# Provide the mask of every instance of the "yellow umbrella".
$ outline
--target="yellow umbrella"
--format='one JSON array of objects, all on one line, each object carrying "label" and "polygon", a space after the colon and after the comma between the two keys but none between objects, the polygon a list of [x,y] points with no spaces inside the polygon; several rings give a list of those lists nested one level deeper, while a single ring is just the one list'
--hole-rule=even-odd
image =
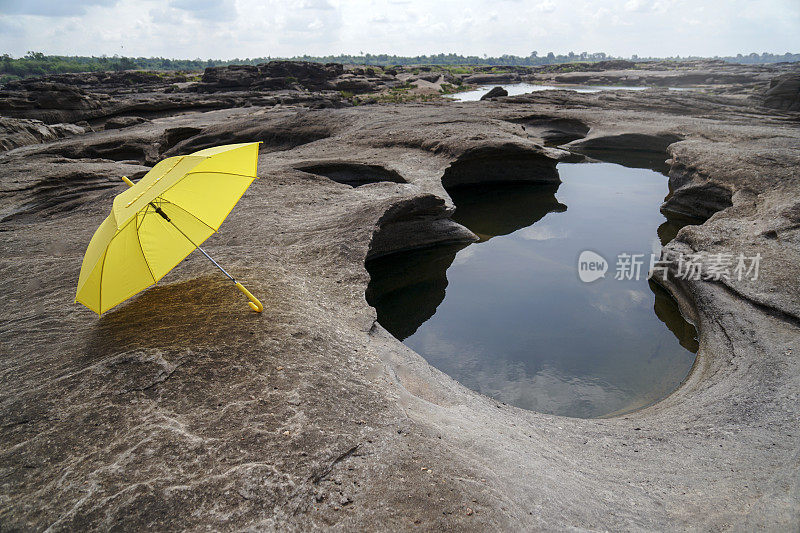
[{"label": "yellow umbrella", "polygon": [[97,229],[88,246],[82,265],[75,299],[99,315],[154,284],[197,248],[221,270],[249,300],[248,304],[256,313],[264,310],[260,301],[230,275],[199,246],[216,231],[256,177],[259,142],[220,146],[202,150],[186,156],[177,156],[160,161],[136,184],[123,177],[130,188],[114,198],[112,212]]}]

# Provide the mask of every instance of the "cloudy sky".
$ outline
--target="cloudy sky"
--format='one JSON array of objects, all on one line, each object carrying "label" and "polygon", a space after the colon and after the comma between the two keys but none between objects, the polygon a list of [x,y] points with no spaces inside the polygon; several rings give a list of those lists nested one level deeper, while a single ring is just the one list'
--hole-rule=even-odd
[{"label": "cloudy sky", "polygon": [[621,56],[728,55],[753,52],[800,52],[800,0],[454,0],[297,0],[291,1],[241,0],[0,0],[0,52],[20,56],[30,50],[63,55],[111,55],[219,58],[337,54],[366,52],[411,55],[450,52],[468,55],[527,55],[531,53],[601,51]]}]

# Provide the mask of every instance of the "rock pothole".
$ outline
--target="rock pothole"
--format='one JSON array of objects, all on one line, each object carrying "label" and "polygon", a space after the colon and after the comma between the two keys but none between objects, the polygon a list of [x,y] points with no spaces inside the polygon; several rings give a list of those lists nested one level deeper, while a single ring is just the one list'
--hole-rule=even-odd
[{"label": "rock pothole", "polygon": [[468,150],[451,163],[442,176],[442,184],[445,189],[462,185],[485,183],[514,182],[545,183],[560,183],[556,167],[556,160],[546,156],[540,152],[509,143],[495,146],[483,146]]},{"label": "rock pothole", "polygon": [[729,188],[708,180],[698,178],[692,170],[668,160],[670,156],[668,149],[670,145],[681,140],[680,136],[673,134],[656,135],[636,133],[622,133],[624,134],[597,137],[571,143],[568,148],[576,153],[602,161],[609,162],[632,168],[646,168],[670,176],[669,185],[671,190],[660,209],[674,228],[664,228],[664,235],[671,234],[666,240],[673,239],[678,228],[688,224],[700,224],[707,220],[714,214],[731,206],[733,191]]},{"label": "rock pothole", "polygon": [[408,183],[398,172],[379,165],[349,162],[333,161],[296,165],[295,169],[312,174],[324,177],[352,187],[359,187],[367,184],[383,182]]},{"label": "rock pothole", "polygon": [[105,159],[115,161],[135,161],[142,163],[156,160],[157,156],[156,147],[144,140],[134,139],[122,140],[116,138],[106,141],[92,144],[77,142],[54,146],[50,151],[70,159]]},{"label": "rock pothole", "polygon": [[726,187],[710,182],[690,183],[672,191],[660,209],[663,214],[671,218],[681,218],[693,220],[702,223],[718,212],[732,206],[732,191]]},{"label": "rock pothole", "polygon": [[543,115],[531,115],[510,120],[510,122],[521,125],[524,130],[541,138],[548,144],[557,145],[563,144],[585,138],[590,131],[590,127],[582,121],[574,118],[562,118]]},{"label": "rock pothole", "polygon": [[572,142],[567,146],[570,150],[599,160],[633,168],[644,168],[658,171],[667,174],[669,167],[665,161],[668,156],[667,150],[670,144],[683,140],[683,137],[670,133],[660,134],[622,133],[622,134],[593,137]]},{"label": "rock pothole", "polygon": [[[507,174],[500,161],[482,184],[465,184],[446,188],[456,208],[451,219],[477,235],[477,243],[468,247],[446,243],[370,259],[365,264],[371,280],[364,297],[376,310],[378,321],[393,336],[464,386],[489,397],[530,411],[584,418],[621,415],[659,401],[676,390],[693,365],[698,347],[696,329],[684,319],[673,297],[648,281],[646,270],[627,278],[614,276],[590,286],[579,282],[575,260],[588,245],[600,259],[615,265],[614,255],[629,249],[643,259],[655,243],[662,244],[683,226],[664,220],[657,210],[667,192],[666,177],[648,169],[632,169],[606,163],[559,164],[564,183],[549,183],[550,174],[525,174],[527,181],[495,181],[491,176]],[[386,251],[394,247],[389,239],[423,231],[424,217],[412,217],[411,205],[388,216],[374,237]]]},{"label": "rock pothole", "polygon": [[263,152],[288,150],[299,146],[330,137],[334,130],[328,125],[312,122],[305,122],[302,117],[294,117],[290,119],[266,124],[264,118],[254,119],[247,125],[238,124],[234,126],[226,124],[221,124],[206,128],[194,135],[187,129],[182,128],[164,140],[176,142],[162,153],[166,157],[193,152],[222,144],[259,141],[262,143],[260,150]]},{"label": "rock pothole", "polygon": [[396,252],[446,243],[466,243],[476,241],[477,237],[469,230],[451,219],[452,208],[448,208],[443,198],[430,194],[424,194],[395,203],[389,207],[378,221],[370,243],[367,260]]}]

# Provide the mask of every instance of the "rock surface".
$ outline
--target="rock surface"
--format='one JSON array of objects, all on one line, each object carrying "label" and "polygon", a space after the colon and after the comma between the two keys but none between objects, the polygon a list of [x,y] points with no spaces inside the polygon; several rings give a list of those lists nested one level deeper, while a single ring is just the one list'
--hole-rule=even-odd
[{"label": "rock surface", "polygon": [[719,60],[697,60],[683,62],[665,61],[638,63],[623,61],[611,61],[570,65],[565,73],[562,65],[555,65],[532,68],[530,74],[522,76],[524,81],[543,83],[644,86],[665,87],[703,87],[725,92],[737,92],[750,91],[767,83],[779,73],[797,69],[792,64],[756,65],[730,64]]},{"label": "rock surface", "polygon": [[[758,105],[753,91],[730,95],[658,90],[582,94],[556,91],[467,103],[444,102],[310,109],[306,100],[276,106],[274,92],[240,90],[188,97],[210,99],[206,108],[164,107],[168,93],[129,93],[102,109],[157,106],[164,114],[137,125],[19,147],[0,155],[0,287],[2,291],[0,429],[0,521],[7,530],[345,529],[554,530],[797,530],[800,526],[800,359],[800,140],[799,115]],[[700,348],[694,369],[679,390],[657,404],[624,416],[588,421],[520,411],[463,388],[385,332],[367,303],[365,259],[407,248],[475,240],[476,236],[450,219],[454,208],[446,187],[501,175],[516,179],[558,181],[557,163],[575,156],[546,144],[562,143],[594,157],[643,166],[668,159],[671,196],[663,207],[706,220],[683,228],[662,252],[675,270],[677,253],[695,253],[705,265],[718,253],[762,254],[758,282],[672,280],[666,285],[698,328]],[[251,314],[238,293],[200,256],[193,254],[158,284],[100,317],[72,302],[85,246],[123,186],[119,176],[139,177],[161,157],[244,140],[263,140],[257,179],[206,248],[264,301],[264,314]],[[85,114],[86,93],[49,87]]]},{"label": "rock surface", "polygon": [[482,100],[487,100],[493,98],[504,96],[508,96],[508,91],[501,86],[496,86],[490,90],[479,99]]},{"label": "rock surface", "polygon": [[330,81],[344,73],[342,65],[338,64],[324,64],[284,61],[273,61],[266,64],[256,66],[240,65],[207,68],[202,78],[202,83],[197,90],[211,92],[217,90],[230,88],[239,89],[288,89],[294,84],[299,84],[310,89],[319,89],[330,88]]},{"label": "rock surface", "polygon": [[73,124],[57,124],[47,125],[40,121],[31,119],[17,119],[0,117],[0,151],[8,150],[26,145],[40,143],[74,135],[78,135],[86,132],[86,128]]},{"label": "rock surface", "polygon": [[113,117],[105,122],[105,129],[121,129],[140,124],[147,121],[145,118],[137,116],[120,116],[118,117]]},{"label": "rock surface", "polygon": [[463,82],[467,84],[485,84],[508,83],[518,83],[521,79],[519,73],[488,73],[484,74],[475,74],[463,78]]},{"label": "rock surface", "polygon": [[773,79],[770,83],[770,88],[765,92],[763,104],[768,107],[786,111],[800,111],[800,74],[784,74]]},{"label": "rock surface", "polygon": [[[353,101],[353,95],[386,96],[412,87],[415,95],[435,96],[442,93],[444,83],[452,86],[526,82],[557,84],[586,84],[670,87],[703,87],[705,91],[721,93],[736,92],[753,96],[765,92],[769,83],[779,83],[782,75],[791,78],[793,66],[789,64],[765,65],[741,65],[712,61],[634,63],[623,61],[611,61],[530,67],[473,67],[471,72],[455,75],[445,67],[413,66],[391,69],[286,61],[273,61],[260,65],[237,65],[206,68],[202,76],[194,74],[134,71],[52,75],[13,81],[0,88],[0,116],[35,119],[49,124],[88,121],[93,125],[101,124],[112,117],[134,115],[149,119],[171,115],[180,112],[253,106],[300,105],[311,108],[343,107],[369,100]],[[780,102],[781,109],[791,110],[793,93],[787,96],[779,87],[768,102]]]}]

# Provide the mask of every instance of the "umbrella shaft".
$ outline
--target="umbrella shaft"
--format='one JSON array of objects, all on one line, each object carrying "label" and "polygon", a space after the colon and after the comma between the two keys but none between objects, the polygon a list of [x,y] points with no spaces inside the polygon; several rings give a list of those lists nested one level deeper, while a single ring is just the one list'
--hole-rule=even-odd
[{"label": "umbrella shaft", "polygon": [[218,268],[222,271],[222,273],[235,283],[236,283],[236,280],[208,254],[199,246],[197,246],[197,249],[204,255]]},{"label": "umbrella shaft", "polygon": [[207,253],[199,246],[194,243],[178,226],[174,224],[168,216],[161,209],[151,202],[150,204],[158,214],[168,222],[186,238],[191,243],[207,258],[227,277],[236,284],[236,280],[222,267]]}]

